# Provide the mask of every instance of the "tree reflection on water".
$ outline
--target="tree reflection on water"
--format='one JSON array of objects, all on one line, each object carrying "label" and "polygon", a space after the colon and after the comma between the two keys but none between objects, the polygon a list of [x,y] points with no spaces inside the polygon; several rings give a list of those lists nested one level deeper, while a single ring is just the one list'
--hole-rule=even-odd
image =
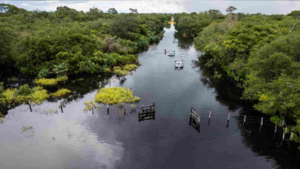
[{"label": "tree reflection on water", "polygon": [[[262,114],[256,111],[252,107],[254,103],[241,99],[243,89],[236,87],[236,85],[225,77],[218,79],[214,78],[214,71],[222,72],[218,67],[208,68],[205,66],[206,60],[204,55],[198,57],[198,60],[193,60],[193,65],[195,70],[201,73],[200,79],[204,85],[215,90],[216,98],[217,101],[226,106],[228,106],[228,109],[234,111],[238,109],[239,113],[236,117],[238,125],[238,129],[240,132],[243,139],[242,141],[246,147],[252,150],[256,156],[264,156],[268,160],[272,159],[274,168],[281,168],[298,169],[300,165],[300,152],[298,148],[296,143],[285,140],[282,146],[280,146],[282,136],[283,128],[279,129],[275,136],[274,131],[275,125],[269,122],[269,117]],[[263,124],[261,131],[259,133],[260,123],[260,117],[265,116],[264,126]],[[245,114],[247,117],[246,123],[243,122],[244,116]]]}]

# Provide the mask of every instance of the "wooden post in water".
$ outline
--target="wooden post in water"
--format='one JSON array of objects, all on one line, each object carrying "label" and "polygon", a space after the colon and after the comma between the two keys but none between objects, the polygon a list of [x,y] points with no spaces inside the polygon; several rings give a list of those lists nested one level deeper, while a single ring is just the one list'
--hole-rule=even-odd
[{"label": "wooden post in water", "polygon": [[128,115],[126,113],[126,106],[124,104],[124,115]]},{"label": "wooden post in water", "polygon": [[226,128],[230,127],[229,126],[230,117],[230,113],[229,112],[228,117]]},{"label": "wooden post in water", "polygon": [[246,115],[244,115],[244,124],[246,121]]},{"label": "wooden post in water", "polygon": [[208,125],[210,125],[211,112],[210,110],[209,115],[209,121]]},{"label": "wooden post in water", "polygon": [[32,108],[31,105],[30,100],[28,100],[28,104],[31,112],[32,112]]},{"label": "wooden post in water", "polygon": [[94,107],[92,102],[92,114],[94,114]]},{"label": "wooden post in water", "polygon": [[107,113],[109,116],[109,105],[107,103]]}]

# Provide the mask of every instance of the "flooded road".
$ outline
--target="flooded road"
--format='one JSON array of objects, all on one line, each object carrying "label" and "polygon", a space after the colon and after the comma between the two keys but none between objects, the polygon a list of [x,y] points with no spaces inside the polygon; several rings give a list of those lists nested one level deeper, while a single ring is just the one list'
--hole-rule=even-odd
[{"label": "flooded road", "polygon": [[[94,113],[90,112],[84,113],[85,102],[94,98],[97,90],[92,88],[67,104],[62,113],[59,107],[61,101],[50,101],[33,107],[31,113],[27,105],[22,105],[10,110],[0,126],[0,169],[33,169],[37,168],[76,169],[145,169],[204,168],[208,169],[227,168],[244,168],[255,169],[282,168],[286,169],[299,168],[300,164],[295,152],[290,149],[288,144],[284,147],[275,147],[272,140],[274,125],[266,121],[260,133],[259,131],[260,117],[254,115],[250,116],[247,124],[243,124],[242,115],[251,113],[252,109],[234,102],[230,102],[227,88],[221,85],[213,84],[199,65],[198,61],[199,52],[192,46],[174,42],[174,26],[165,30],[164,38],[159,44],[151,46],[148,50],[139,54],[139,60],[142,65],[130,75],[126,75],[127,79],[122,85],[133,89],[135,95],[142,99],[136,106],[147,105],[155,102],[156,106],[155,119],[138,122],[138,111],[130,113],[124,116],[117,107],[111,107],[109,116],[104,105]],[[195,108],[196,112],[201,116],[201,126],[199,132],[189,125],[190,111],[191,106]],[[120,86],[120,83],[116,76],[96,83],[105,87]],[[184,61],[184,67],[181,71],[174,69],[174,60],[181,56]],[[171,57],[164,54],[164,50],[175,50],[175,56]],[[210,111],[212,112],[210,125],[208,125],[208,116]],[[228,113],[231,113],[229,126],[227,126]],[[135,109],[127,105],[128,110]],[[84,80],[75,84],[86,83]],[[82,88],[88,88],[84,84]]]}]

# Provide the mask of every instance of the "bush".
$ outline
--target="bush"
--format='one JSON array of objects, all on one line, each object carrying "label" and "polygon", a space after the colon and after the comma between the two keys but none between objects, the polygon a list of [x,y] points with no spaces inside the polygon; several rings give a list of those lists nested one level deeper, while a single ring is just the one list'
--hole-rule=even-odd
[{"label": "bush", "polygon": [[127,64],[129,65],[125,65],[123,69],[129,71],[136,69],[137,69],[138,66],[135,64]]},{"label": "bush", "polygon": [[127,73],[127,70],[122,70],[121,67],[118,66],[114,66],[114,73],[119,76],[123,76],[127,75],[128,71]]},{"label": "bush", "polygon": [[22,96],[27,96],[31,94],[33,92],[28,85],[29,84],[25,84],[25,85],[20,86],[18,90],[15,91],[15,95],[17,96],[21,95]]},{"label": "bush", "polygon": [[48,79],[42,78],[44,79],[38,79],[34,80],[34,83],[38,85],[47,86],[53,86],[58,84],[57,80],[53,78],[52,79]]},{"label": "bush", "polygon": [[58,98],[66,96],[70,94],[71,92],[71,90],[67,89],[63,89],[65,88],[61,89],[60,89],[54,93],[51,94],[51,96]]},{"label": "bush", "polygon": [[95,101],[98,102],[105,104],[123,104],[124,102],[129,103],[134,103],[141,100],[140,99],[140,98],[136,96],[133,96],[133,92],[128,88],[116,87],[112,87],[108,88],[104,88],[99,91],[96,95],[95,97]]},{"label": "bush", "polygon": [[45,78],[49,72],[49,69],[45,68],[46,69],[43,69],[39,72],[38,77],[41,78]]}]

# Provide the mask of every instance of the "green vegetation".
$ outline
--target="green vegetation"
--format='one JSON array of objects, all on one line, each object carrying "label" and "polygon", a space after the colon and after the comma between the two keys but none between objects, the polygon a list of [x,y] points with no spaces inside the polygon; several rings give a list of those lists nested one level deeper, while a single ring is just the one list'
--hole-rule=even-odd
[{"label": "green vegetation", "polygon": [[[175,17],[178,29],[181,36],[193,37],[197,35],[194,39],[196,49],[205,52],[205,66],[215,70],[215,79],[229,79],[236,83],[236,85],[243,89],[243,99],[250,100],[254,103],[254,108],[263,113],[270,115],[272,123],[279,124],[281,119],[286,119],[287,123],[291,132],[295,133],[295,138],[299,138],[300,134],[300,50],[300,19],[299,15],[300,11],[294,11],[287,15],[270,15],[233,13],[236,8],[230,7],[227,9],[228,15],[223,15],[217,12],[207,12],[196,14],[179,14]],[[300,140],[293,140],[299,142],[300,144]],[[211,16],[216,15],[216,17]]]},{"label": "green vegetation", "polygon": [[[41,11],[37,10],[33,11],[28,11],[9,4],[0,4],[0,40],[0,47],[0,71],[5,71],[7,67],[13,67],[18,69],[21,73],[35,75],[41,79],[46,78],[50,73],[59,76],[70,74],[89,73],[105,73],[110,68],[135,62],[136,58],[134,55],[140,51],[146,49],[151,43],[158,42],[161,38],[157,35],[162,32],[163,28],[171,18],[171,15],[165,14],[138,14],[137,9],[132,9],[132,14],[120,14],[113,8],[109,9],[106,14],[102,10],[95,8],[91,8],[87,13],[66,7],[58,7],[56,11],[52,12]],[[54,84],[53,79],[50,84]]]},{"label": "green vegetation", "polygon": [[110,104],[112,105],[117,104],[130,103],[134,103],[140,100],[140,98],[136,96],[133,96],[133,92],[128,88],[116,87],[112,87],[108,88],[104,88],[99,91],[96,95],[95,97],[95,101],[98,102],[105,104]]},{"label": "green vegetation", "polygon": [[26,103],[29,101],[39,104],[43,102],[45,99],[49,98],[49,96],[46,90],[41,87],[35,87],[32,89],[31,90],[27,84],[26,85],[20,86],[19,89],[7,89],[0,93],[0,103],[5,104],[5,103],[13,105],[17,105],[21,104]]},{"label": "green vegetation", "polygon": [[63,89],[60,89],[54,93],[51,94],[52,97],[61,98],[59,97],[64,97],[70,94],[71,92],[71,90],[62,88]]},{"label": "green vegetation", "polygon": [[128,64],[130,65],[126,65],[122,68],[125,70],[129,71],[137,69],[139,67],[135,64]]},{"label": "green vegetation", "polygon": [[122,70],[121,67],[117,66],[115,66],[114,69],[114,73],[119,76],[124,76],[129,72],[126,70]]},{"label": "green vegetation", "polygon": [[101,108],[101,106],[96,104],[95,101],[92,101],[90,100],[84,103],[85,104],[85,108],[84,109],[83,108],[84,112],[91,111],[92,110],[93,112],[93,109],[97,109]]},{"label": "green vegetation", "polygon": [[35,79],[34,82],[35,84],[45,86],[52,86],[56,85],[60,82],[64,82],[68,80],[68,77],[66,76],[60,76],[58,77],[54,79],[55,78],[49,79],[44,78],[40,79]]}]

